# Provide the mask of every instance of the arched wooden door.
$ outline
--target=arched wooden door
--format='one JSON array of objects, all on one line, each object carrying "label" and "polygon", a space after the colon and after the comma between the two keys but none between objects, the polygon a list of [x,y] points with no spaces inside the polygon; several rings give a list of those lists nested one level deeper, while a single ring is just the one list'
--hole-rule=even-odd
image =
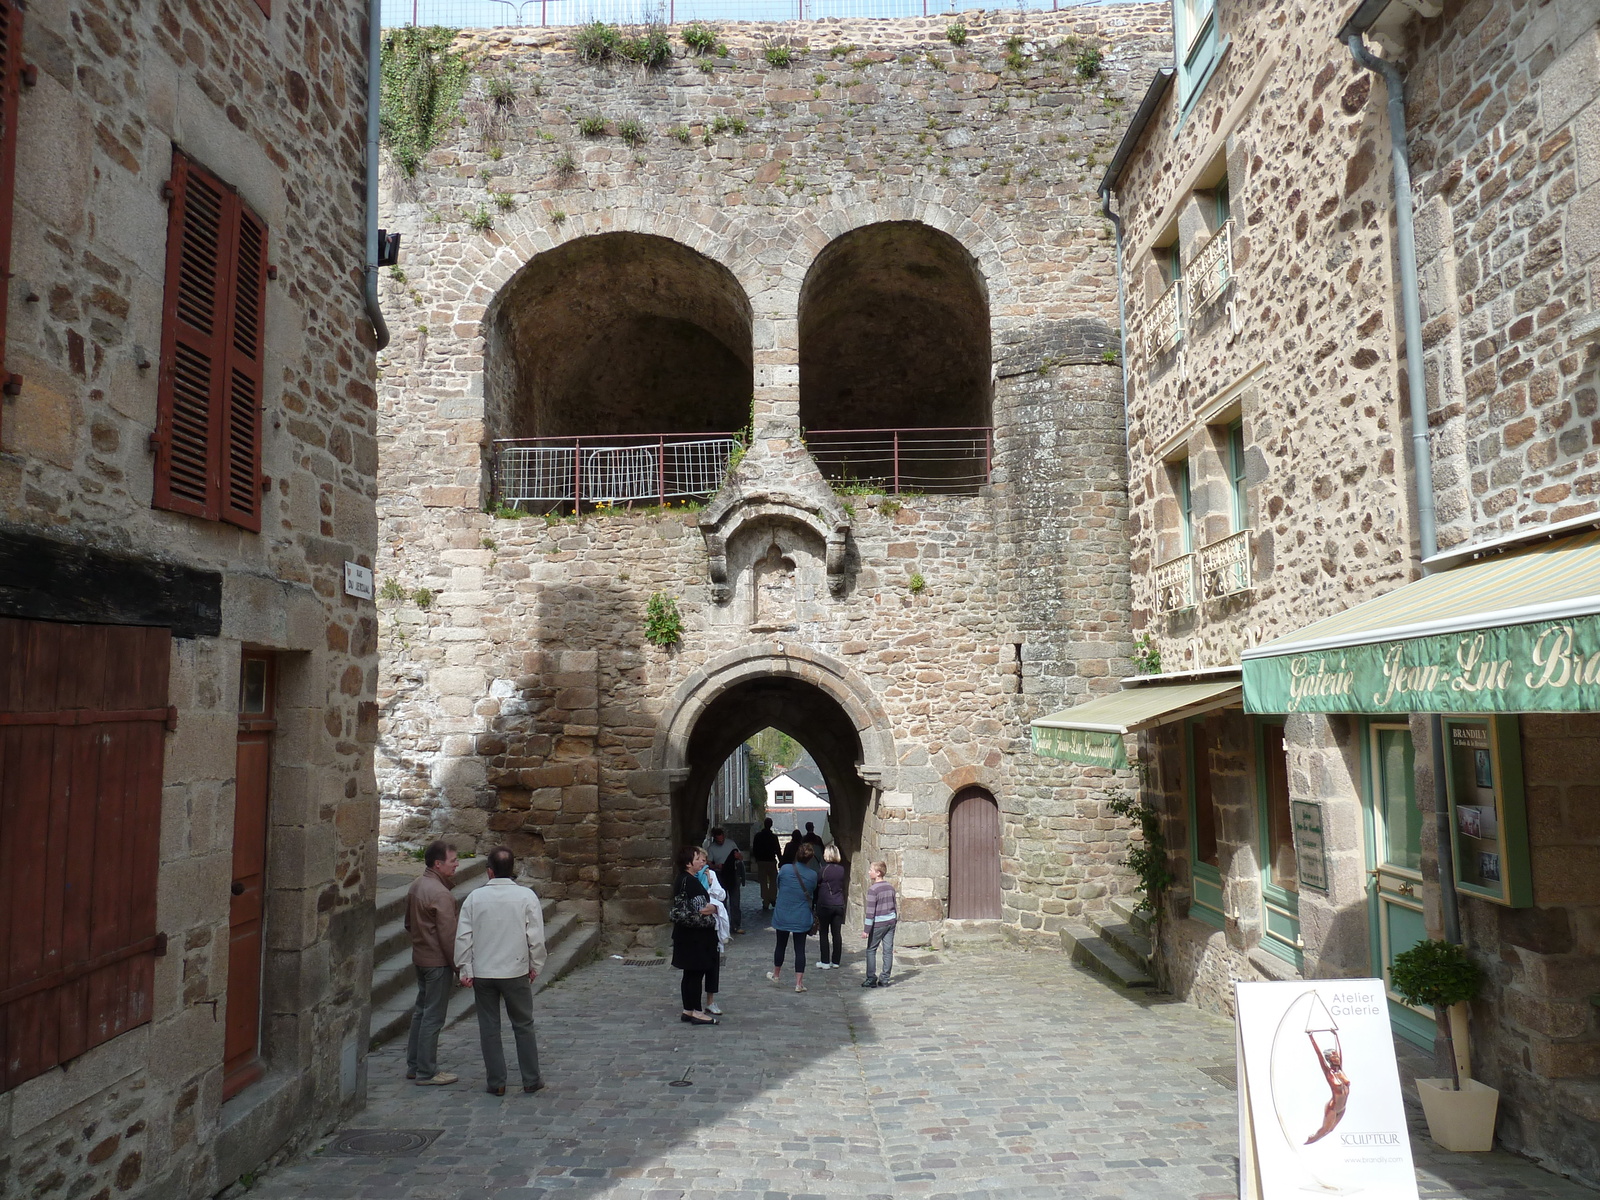
[{"label": "arched wooden door", "polygon": [[1001,915],[1000,828],[997,804],[991,794],[982,788],[972,787],[957,793],[952,802],[950,814],[949,917],[953,919],[998,919]]}]

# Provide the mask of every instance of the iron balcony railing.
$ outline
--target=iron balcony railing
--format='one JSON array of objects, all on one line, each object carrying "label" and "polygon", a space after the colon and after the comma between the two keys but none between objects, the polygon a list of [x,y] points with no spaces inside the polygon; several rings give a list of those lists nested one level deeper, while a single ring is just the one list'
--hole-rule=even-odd
[{"label": "iron balcony railing", "polygon": [[1146,312],[1144,323],[1150,355],[1157,355],[1179,344],[1183,337],[1182,281],[1174,281]]},{"label": "iron balcony railing", "polygon": [[1251,586],[1250,545],[1252,530],[1245,529],[1202,548],[1197,554],[1202,597],[1207,600],[1220,598],[1249,590]]},{"label": "iron balcony railing", "polygon": [[991,426],[893,429],[805,430],[804,441],[822,474],[832,483],[878,488],[892,493],[975,494],[988,482],[992,463],[993,433]]},{"label": "iron balcony railing", "polygon": [[707,498],[721,488],[732,455],[742,444],[735,435],[724,433],[614,435],[556,438],[499,439],[493,443],[495,498],[502,505],[546,512],[569,506],[576,512],[586,506],[652,504],[664,505],[668,500]]},{"label": "iron balcony railing", "polygon": [[1232,252],[1231,247],[1231,222],[1224,222],[1192,261],[1186,273],[1192,285],[1192,300],[1196,307],[1206,303],[1221,292],[1231,277]]},{"label": "iron balcony railing", "polygon": [[1158,613],[1174,612],[1195,607],[1195,595],[1194,580],[1196,554],[1188,553],[1160,565],[1153,571],[1156,594],[1156,609]]}]

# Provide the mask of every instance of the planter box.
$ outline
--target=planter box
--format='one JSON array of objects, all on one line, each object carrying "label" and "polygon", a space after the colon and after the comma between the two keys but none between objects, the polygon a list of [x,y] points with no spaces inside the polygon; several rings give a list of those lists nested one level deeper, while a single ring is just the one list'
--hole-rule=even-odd
[{"label": "planter box", "polygon": [[1444,1149],[1460,1152],[1481,1152],[1492,1150],[1499,1091],[1475,1080],[1462,1078],[1460,1092],[1452,1091],[1450,1079],[1419,1079],[1416,1083],[1432,1139]]}]

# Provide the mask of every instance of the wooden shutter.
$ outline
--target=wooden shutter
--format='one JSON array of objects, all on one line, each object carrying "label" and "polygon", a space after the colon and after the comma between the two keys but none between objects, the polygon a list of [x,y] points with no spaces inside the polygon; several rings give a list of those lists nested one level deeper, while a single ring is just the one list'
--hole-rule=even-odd
[{"label": "wooden shutter", "polygon": [[23,69],[22,52],[22,9],[17,0],[0,0],[0,382],[10,382],[10,372],[5,369],[6,321],[8,307],[14,198],[15,164],[18,130],[19,85]]},{"label": "wooden shutter", "polygon": [[5,847],[7,867],[0,878],[0,1090],[6,1090],[152,1019],[154,958],[162,948],[155,924],[170,637],[167,629],[60,624],[0,618],[0,845]]},{"label": "wooden shutter", "polygon": [[156,507],[260,530],[260,449],[267,239],[267,228],[228,186],[175,149],[171,189],[158,425],[154,441],[157,453],[153,503]]}]

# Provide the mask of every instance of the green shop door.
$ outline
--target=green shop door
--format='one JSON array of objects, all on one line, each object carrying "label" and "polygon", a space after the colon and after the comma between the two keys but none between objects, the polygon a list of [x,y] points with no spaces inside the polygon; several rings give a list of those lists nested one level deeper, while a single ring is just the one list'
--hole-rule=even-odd
[{"label": "green shop door", "polygon": [[1426,938],[1421,895],[1421,816],[1415,797],[1413,743],[1408,725],[1372,723],[1369,727],[1368,763],[1371,785],[1367,790],[1365,818],[1369,891],[1370,944],[1374,970],[1386,983],[1392,1025],[1398,1034],[1422,1048],[1432,1050],[1435,1030],[1432,1014],[1408,1007],[1389,986],[1393,957]]}]

